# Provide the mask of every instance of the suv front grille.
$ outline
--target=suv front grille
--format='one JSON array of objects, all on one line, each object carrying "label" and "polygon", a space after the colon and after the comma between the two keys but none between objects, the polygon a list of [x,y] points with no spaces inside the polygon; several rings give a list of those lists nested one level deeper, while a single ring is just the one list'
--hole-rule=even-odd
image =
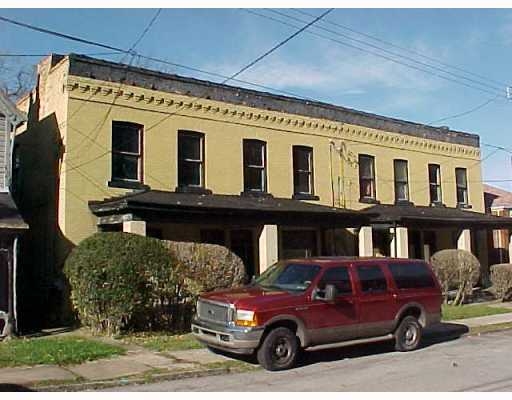
[{"label": "suv front grille", "polygon": [[200,319],[212,322],[215,322],[224,324],[230,321],[230,309],[229,304],[208,302],[210,301],[199,300],[197,304],[197,314]]}]

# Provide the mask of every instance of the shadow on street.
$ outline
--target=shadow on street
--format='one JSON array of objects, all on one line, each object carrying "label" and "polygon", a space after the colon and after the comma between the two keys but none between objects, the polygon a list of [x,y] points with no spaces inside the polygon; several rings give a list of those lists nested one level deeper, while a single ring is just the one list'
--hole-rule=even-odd
[{"label": "shadow on street", "polygon": [[30,392],[34,391],[32,390],[27,387],[21,385],[13,384],[0,384],[0,392]]}]

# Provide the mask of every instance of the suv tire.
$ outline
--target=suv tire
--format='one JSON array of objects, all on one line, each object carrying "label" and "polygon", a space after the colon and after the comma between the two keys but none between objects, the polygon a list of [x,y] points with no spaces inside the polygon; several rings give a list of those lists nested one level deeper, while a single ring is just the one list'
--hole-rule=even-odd
[{"label": "suv tire", "polygon": [[276,371],[288,369],[294,366],[298,356],[299,346],[297,338],[294,332],[285,327],[279,327],[270,331],[264,339],[261,345],[257,351],[257,359],[260,365],[267,370],[272,371]]},{"label": "suv tire", "polygon": [[418,348],[421,341],[422,333],[422,328],[416,317],[412,316],[407,316],[403,318],[395,331],[395,349],[402,352],[414,350]]}]

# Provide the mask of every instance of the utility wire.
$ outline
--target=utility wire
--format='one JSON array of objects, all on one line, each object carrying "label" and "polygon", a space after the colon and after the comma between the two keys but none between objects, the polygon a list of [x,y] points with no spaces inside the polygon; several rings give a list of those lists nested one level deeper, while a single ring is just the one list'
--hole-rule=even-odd
[{"label": "utility wire", "polygon": [[471,109],[464,112],[453,115],[439,119],[433,121],[428,123],[427,125],[430,125],[441,122],[451,119],[457,118],[470,114],[479,110],[491,103],[495,101],[498,97],[500,95],[497,95],[493,98],[489,99],[483,103]]},{"label": "utility wire", "polygon": [[[0,53],[0,57],[14,57],[12,58],[19,57],[45,57],[49,55],[49,53],[32,54],[16,53]],[[118,51],[115,52],[104,52],[86,53],[82,53],[82,55],[91,56],[113,55],[116,55],[122,53]]]},{"label": "utility wire", "polygon": [[[365,37],[388,46],[396,48],[409,53],[414,54],[423,58],[441,65],[481,79],[503,86],[509,86],[510,84],[493,79],[467,70],[459,66],[447,63],[426,55],[425,54],[410,48],[404,47],[396,44],[354,29],[342,24],[331,21],[333,20],[323,19],[325,23]],[[291,9],[292,11],[310,17],[314,17],[315,15],[300,9]]]},{"label": "utility wire", "polygon": [[[466,83],[456,79],[453,79],[430,70],[425,69],[393,58],[374,51],[351,44],[314,31],[306,31],[310,34],[328,40],[346,47],[352,48],[387,60],[399,64],[440,78],[466,87],[493,95],[496,95],[496,91],[492,91]],[[297,28],[297,25],[273,17],[265,14],[246,9],[242,9],[242,11],[283,24],[292,27]],[[502,94],[503,99],[507,97]]]},{"label": "utility wire", "polygon": [[129,51],[133,51],[143,39],[148,32],[154,24],[162,11],[161,7],[160,9],[157,10],[157,11],[146,27],[135,42],[134,43]]}]

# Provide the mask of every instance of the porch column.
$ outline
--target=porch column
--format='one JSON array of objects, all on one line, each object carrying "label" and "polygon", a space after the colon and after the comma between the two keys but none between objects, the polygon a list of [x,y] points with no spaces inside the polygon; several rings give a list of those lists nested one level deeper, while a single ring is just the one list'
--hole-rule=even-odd
[{"label": "porch column", "polygon": [[512,263],[512,230],[509,230],[508,233],[509,237],[508,250],[508,263]]},{"label": "porch column", "polygon": [[359,242],[359,257],[368,256],[370,257],[373,256],[373,247],[372,226],[362,226],[359,230],[358,236]]},{"label": "porch column", "polygon": [[132,220],[130,221],[123,221],[123,232],[131,233],[136,234],[143,236],[146,236],[146,221]]},{"label": "porch column", "polygon": [[487,238],[487,230],[479,230],[475,232],[477,237],[476,243],[477,249],[475,249],[476,253],[478,254],[478,258],[481,266],[481,276],[480,281],[485,285],[489,284],[490,279],[489,278],[489,258]]},{"label": "porch column", "polygon": [[459,234],[457,241],[457,249],[464,250],[471,252],[471,233],[470,229],[463,229]]},{"label": "porch column", "polygon": [[277,262],[278,258],[278,232],[277,225],[264,225],[262,229],[261,233],[259,237],[259,274],[263,273],[269,266]]},{"label": "porch column", "polygon": [[391,228],[392,234],[391,247],[390,252],[392,257],[401,258],[408,258],[409,254],[408,231],[407,227],[397,227],[395,228]]}]

